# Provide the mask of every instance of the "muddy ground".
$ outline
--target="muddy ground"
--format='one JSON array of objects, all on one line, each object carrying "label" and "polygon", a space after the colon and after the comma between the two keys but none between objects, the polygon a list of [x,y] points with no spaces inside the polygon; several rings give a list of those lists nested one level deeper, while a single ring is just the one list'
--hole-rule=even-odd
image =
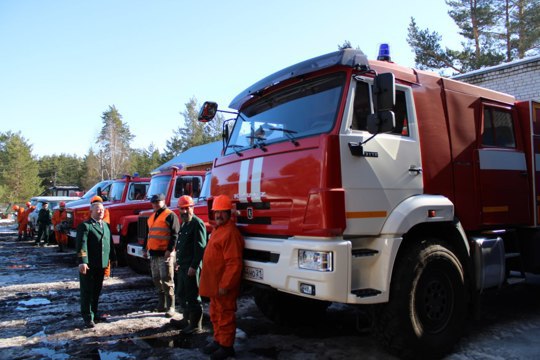
[{"label": "muddy ground", "polygon": [[[0,359],[162,359],[166,358],[207,359],[198,349],[211,340],[211,325],[206,315],[204,321],[204,333],[183,339],[163,315],[150,311],[156,305],[150,276],[137,274],[125,267],[113,269],[112,277],[105,281],[100,306],[103,313],[108,315],[109,322],[99,324],[93,329],[85,329],[79,314],[79,286],[74,250],[58,253],[55,246],[35,247],[31,241],[17,242],[15,232],[4,226],[0,234]],[[332,305],[324,318],[309,326],[277,326],[263,317],[254,303],[250,289],[246,288],[238,304],[238,328],[235,346],[238,359],[396,359],[377,346],[365,326],[363,314],[357,308],[341,305]],[[540,286],[536,285],[517,286],[485,301],[480,320],[472,321],[462,340],[448,359],[527,359],[540,357],[540,347],[537,340],[540,336]],[[205,302],[205,313],[209,306]]]}]

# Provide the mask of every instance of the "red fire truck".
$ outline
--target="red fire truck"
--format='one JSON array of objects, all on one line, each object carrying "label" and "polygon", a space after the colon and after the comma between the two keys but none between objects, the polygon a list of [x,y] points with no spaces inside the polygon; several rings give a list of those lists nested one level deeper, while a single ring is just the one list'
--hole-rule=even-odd
[{"label": "red fire truck", "polygon": [[[119,261],[121,264],[125,263],[125,257],[126,247],[125,243],[121,243],[117,225],[122,221],[123,217],[137,213],[142,209],[150,207],[145,200],[151,178],[142,178],[137,176],[126,175],[120,179],[116,179],[98,190],[97,194],[103,198],[105,207],[109,212],[111,232],[116,249]],[[89,201],[81,205],[72,206],[68,203],[66,209],[69,228],[69,236],[72,243],[76,236],[76,230],[78,225],[82,222],[90,218],[90,206]]]},{"label": "red fire truck", "polygon": [[[524,278],[526,272],[540,273],[540,242],[538,196],[540,185],[537,164],[540,154],[540,105],[504,94],[395,64],[385,55],[371,61],[359,50],[347,49],[298,63],[262,79],[238,95],[228,107],[238,111],[234,127],[224,127],[224,149],[213,165],[211,194],[227,194],[235,201],[234,215],[246,241],[244,278],[260,287],[255,299],[261,311],[274,320],[297,319],[304,310],[314,317],[331,302],[362,305],[372,313],[374,336],[396,355],[406,358],[433,358],[445,355],[459,339],[468,314],[483,293]],[[218,109],[216,103],[206,102],[199,113],[200,121],[210,121]]]},{"label": "red fire truck", "polygon": [[[183,170],[181,165],[168,167],[153,175],[150,183],[149,194],[165,194],[165,204],[179,216],[178,205],[178,199],[184,195],[188,195],[194,198],[199,198],[206,173],[205,171],[187,171]],[[149,263],[148,259],[143,257],[142,250],[142,246],[148,230],[147,225],[147,219],[153,212],[151,209],[151,205],[148,201],[148,208],[141,212],[123,219],[120,228],[121,235],[127,239],[127,263],[131,268],[140,273],[149,273]]]}]

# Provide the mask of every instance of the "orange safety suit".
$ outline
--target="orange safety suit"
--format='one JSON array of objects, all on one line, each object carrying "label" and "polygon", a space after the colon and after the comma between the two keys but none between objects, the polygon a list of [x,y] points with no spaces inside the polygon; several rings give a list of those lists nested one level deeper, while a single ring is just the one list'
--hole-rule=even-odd
[{"label": "orange safety suit", "polygon": [[[214,340],[222,346],[227,347],[233,347],[236,329],[236,317],[235,313],[237,309],[236,301],[240,291],[241,276],[243,266],[242,255],[244,247],[244,240],[233,221],[229,220],[228,222],[215,228],[211,235],[204,253],[199,292],[201,296],[210,297],[210,316],[214,331]],[[225,295],[219,295],[219,288],[228,290]]]},{"label": "orange safety suit", "polygon": [[[106,208],[105,208],[103,221],[110,225],[110,214],[108,209]],[[110,259],[108,265],[105,269],[104,275],[106,278],[110,277],[111,271],[111,266]]]},{"label": "orange safety suit", "polygon": [[31,205],[25,210],[24,217],[24,230],[31,238],[33,235],[33,230],[35,229],[29,228],[28,224],[29,220],[29,215],[35,210],[35,206]]},{"label": "orange safety suit", "polygon": [[24,233],[26,226],[24,222],[24,215],[25,211],[23,207],[22,206],[17,209],[17,216],[18,228],[18,232],[19,236],[22,236],[23,232]]},{"label": "orange safety suit", "polygon": [[67,221],[67,211],[59,209],[58,209],[54,211],[52,218],[52,222],[54,229],[56,241],[58,245],[67,245],[68,241],[68,239],[67,234],[63,231],[58,231],[57,229],[57,225],[62,223],[63,221]]},{"label": "orange safety suit", "polygon": [[155,216],[150,216],[147,221],[148,227],[148,237],[146,246],[147,250],[167,251],[171,235],[171,230],[165,220],[172,210],[165,208],[156,219]]}]

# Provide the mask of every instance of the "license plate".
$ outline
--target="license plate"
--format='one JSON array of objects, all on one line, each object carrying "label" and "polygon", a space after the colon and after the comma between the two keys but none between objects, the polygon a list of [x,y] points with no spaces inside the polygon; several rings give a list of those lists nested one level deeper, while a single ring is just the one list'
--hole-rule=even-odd
[{"label": "license plate", "polygon": [[264,275],[263,270],[262,268],[258,268],[249,266],[245,266],[244,269],[244,277],[247,279],[259,280],[263,280]]}]

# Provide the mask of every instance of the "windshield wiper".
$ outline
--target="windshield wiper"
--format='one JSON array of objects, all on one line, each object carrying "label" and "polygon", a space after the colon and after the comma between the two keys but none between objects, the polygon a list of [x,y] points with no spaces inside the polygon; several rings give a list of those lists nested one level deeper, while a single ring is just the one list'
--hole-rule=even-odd
[{"label": "windshield wiper", "polygon": [[236,149],[240,148],[243,148],[243,146],[234,144],[230,144],[226,146],[232,148],[235,153],[239,156],[243,156],[243,154]]},{"label": "windshield wiper", "polygon": [[296,134],[298,132],[296,131],[283,128],[275,127],[265,127],[265,129],[276,131],[280,131],[284,133],[287,138],[296,146],[299,146],[299,144],[292,134]]},{"label": "windshield wiper", "polygon": [[254,135],[256,136],[247,136],[245,137],[251,140],[254,140],[254,144],[253,146],[254,148],[258,147],[264,152],[266,152],[267,151],[266,144],[263,142],[267,139],[259,135]]}]

